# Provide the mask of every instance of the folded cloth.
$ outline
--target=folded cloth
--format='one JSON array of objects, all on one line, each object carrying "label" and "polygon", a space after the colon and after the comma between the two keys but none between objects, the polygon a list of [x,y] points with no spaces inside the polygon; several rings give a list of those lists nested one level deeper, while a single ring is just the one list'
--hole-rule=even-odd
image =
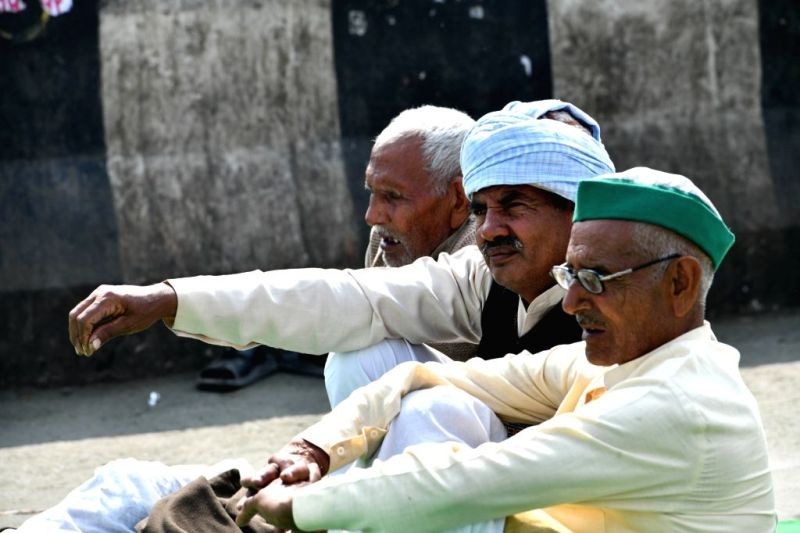
[{"label": "folded cloth", "polygon": [[240,528],[235,522],[237,502],[246,494],[247,489],[241,487],[239,470],[232,469],[209,479],[200,477],[156,503],[149,516],[136,525],[136,531],[140,533],[193,533],[199,531],[211,531],[223,533],[268,533],[276,531],[274,527],[270,525],[260,516],[255,516],[248,526]]}]

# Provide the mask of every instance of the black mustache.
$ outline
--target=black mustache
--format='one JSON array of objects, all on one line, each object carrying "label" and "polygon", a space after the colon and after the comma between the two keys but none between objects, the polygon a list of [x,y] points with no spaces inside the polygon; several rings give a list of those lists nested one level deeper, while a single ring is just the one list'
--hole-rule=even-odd
[{"label": "black mustache", "polygon": [[518,251],[522,249],[523,245],[521,241],[514,237],[509,236],[507,237],[499,237],[494,240],[484,242],[480,247],[480,251],[485,255],[491,248],[503,246],[510,246]]}]

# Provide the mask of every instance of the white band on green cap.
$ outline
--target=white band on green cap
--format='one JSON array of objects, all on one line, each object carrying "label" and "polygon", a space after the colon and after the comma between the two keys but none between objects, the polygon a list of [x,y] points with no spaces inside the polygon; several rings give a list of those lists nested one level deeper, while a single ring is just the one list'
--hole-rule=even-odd
[{"label": "white band on green cap", "polygon": [[734,242],[735,238],[709,199],[689,179],[679,175],[666,173],[643,167],[637,167],[621,173],[605,175],[579,183],[573,222],[601,219],[617,219],[649,223],[669,229],[694,243],[708,255],[716,269]]}]

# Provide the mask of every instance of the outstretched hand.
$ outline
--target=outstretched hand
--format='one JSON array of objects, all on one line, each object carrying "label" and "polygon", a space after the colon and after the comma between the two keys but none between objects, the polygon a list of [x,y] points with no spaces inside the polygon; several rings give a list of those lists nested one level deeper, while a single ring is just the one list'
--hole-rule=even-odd
[{"label": "outstretched hand", "polygon": [[122,285],[116,286],[102,285],[96,289],[85,299],[73,308],[69,314],[69,336],[77,354],[88,356],[92,355],[109,340],[118,336],[131,334],[147,329],[156,321],[162,319],[170,320],[174,318],[177,308],[177,296],[171,286],[165,283],[146,286]]}]

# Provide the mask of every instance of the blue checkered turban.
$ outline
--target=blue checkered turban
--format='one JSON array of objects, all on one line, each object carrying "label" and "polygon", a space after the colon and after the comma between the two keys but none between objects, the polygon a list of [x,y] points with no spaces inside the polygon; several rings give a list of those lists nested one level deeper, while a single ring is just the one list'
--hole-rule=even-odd
[{"label": "blue checkered turban", "polygon": [[[484,188],[499,185],[532,185],[554,193],[574,202],[579,182],[584,179],[615,172],[615,168],[600,140],[600,128],[596,121],[574,105],[558,100],[543,100],[531,102],[511,102],[500,111],[488,113],[478,120],[463,142],[461,150],[461,165],[465,193],[471,198],[473,193]],[[591,135],[573,126],[553,120],[539,120],[546,112],[564,110],[589,128]]]}]

